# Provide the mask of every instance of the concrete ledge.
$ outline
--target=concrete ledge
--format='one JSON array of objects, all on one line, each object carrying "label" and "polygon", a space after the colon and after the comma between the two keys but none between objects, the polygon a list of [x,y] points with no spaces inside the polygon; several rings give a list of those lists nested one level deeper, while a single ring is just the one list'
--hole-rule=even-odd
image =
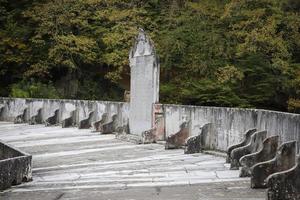
[{"label": "concrete ledge", "polygon": [[245,146],[234,149],[231,153],[231,164],[230,169],[235,169],[235,170],[239,169],[240,164],[239,162],[240,158],[244,156],[249,154],[254,153],[262,149],[263,145],[263,142],[266,137],[267,133],[267,131],[262,131],[254,133],[251,137],[251,139],[250,143]]},{"label": "concrete ledge", "polygon": [[13,185],[17,185],[22,183],[23,182],[27,182],[32,180],[32,156],[21,151],[9,145],[5,144],[3,143],[5,142],[0,141],[0,190],[4,190],[12,186]]},{"label": "concrete ledge", "polygon": [[256,129],[249,129],[249,131],[248,129],[244,135],[244,137],[243,141],[237,144],[230,146],[227,150],[227,154],[226,163],[230,163],[231,161],[231,152],[235,149],[246,145],[250,143],[251,139],[251,136],[258,130]]},{"label": "concrete ledge", "polygon": [[256,164],[252,167],[251,172],[252,170],[251,177],[251,188],[266,188],[266,183],[265,181],[269,175],[290,169],[295,166],[296,160],[296,151],[297,146],[296,141],[290,141],[292,142],[287,142],[281,145],[278,150],[276,154],[276,157],[269,161],[264,162]]},{"label": "concrete ledge", "polygon": [[267,193],[267,200],[293,200],[300,199],[300,155],[298,155],[297,163],[298,164],[289,170],[277,173],[274,174],[269,176],[266,181],[268,186]]},{"label": "concrete ledge", "polygon": [[244,156],[239,161],[242,167],[240,173],[240,177],[246,177],[251,175],[251,167],[255,164],[273,159],[275,157],[278,146],[278,144],[279,136],[272,136],[274,137],[270,137],[264,140],[263,144],[263,148],[258,152]]}]

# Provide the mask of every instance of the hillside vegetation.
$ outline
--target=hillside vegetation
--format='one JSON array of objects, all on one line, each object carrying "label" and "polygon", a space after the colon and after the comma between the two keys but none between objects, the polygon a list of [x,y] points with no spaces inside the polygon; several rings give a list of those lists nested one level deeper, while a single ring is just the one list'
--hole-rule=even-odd
[{"label": "hillside vegetation", "polygon": [[118,100],[122,100],[124,91],[129,89],[129,71],[128,54],[139,27],[144,28],[154,41],[161,63],[161,83],[160,98],[162,103],[172,103],[217,106],[252,107],[294,112],[300,112],[300,0],[146,0],[0,0],[0,96]]}]

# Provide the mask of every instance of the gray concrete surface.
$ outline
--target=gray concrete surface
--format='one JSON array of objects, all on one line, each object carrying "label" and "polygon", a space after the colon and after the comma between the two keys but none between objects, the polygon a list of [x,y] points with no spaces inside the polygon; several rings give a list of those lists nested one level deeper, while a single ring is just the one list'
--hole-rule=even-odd
[{"label": "gray concrete surface", "polygon": [[0,139],[33,155],[33,181],[28,183],[17,186],[0,193],[0,199],[9,200],[39,200],[77,199],[134,200],[167,199],[216,200],[236,200],[240,199],[253,200],[263,200],[265,196],[265,190],[251,190],[249,178],[238,178],[238,171],[229,171],[229,165],[225,163],[225,158],[204,154],[184,154],[183,150],[165,150],[163,145],[158,144],[138,145],[116,140],[113,135],[102,135],[85,130],[73,128],[47,127],[39,125],[15,124],[0,122]]}]

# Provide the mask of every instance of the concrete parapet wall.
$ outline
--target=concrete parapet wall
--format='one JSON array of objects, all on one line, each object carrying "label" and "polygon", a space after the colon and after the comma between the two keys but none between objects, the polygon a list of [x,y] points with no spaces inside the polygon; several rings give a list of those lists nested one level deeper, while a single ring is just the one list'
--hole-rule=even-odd
[{"label": "concrete parapet wall", "polygon": [[190,121],[190,136],[198,135],[202,126],[210,122],[214,127],[215,132],[216,142],[215,146],[217,150],[226,151],[229,146],[236,144],[243,140],[243,135],[246,130],[254,128],[258,130],[267,130],[269,136],[279,135],[279,142],[281,143],[292,140],[296,140],[300,144],[300,115],[288,113],[255,109],[230,108],[218,107],[187,106],[183,105],[168,105],[163,105],[165,122],[165,133],[167,137],[179,131],[179,128],[182,123],[186,121]]},{"label": "concrete parapet wall", "polygon": [[12,186],[13,185],[17,185],[31,180],[32,178],[32,156],[10,146],[0,141],[0,191],[8,188]]},{"label": "concrete parapet wall", "polygon": [[[160,104],[155,104],[153,111],[153,121],[155,121],[152,128],[156,130],[156,137],[159,139],[165,139],[174,134],[180,132],[180,126],[185,122],[189,123],[188,132],[188,136],[196,136],[200,134],[202,127],[206,124],[211,123],[213,131],[210,132],[209,138],[213,138],[208,145],[216,148],[216,150],[226,151],[229,146],[242,142],[245,131],[254,128],[258,130],[266,130],[268,133],[267,137],[277,135],[279,136],[279,144],[291,140],[295,140],[300,144],[300,115],[288,113],[255,109],[192,106]],[[129,119],[129,103],[121,102],[99,101],[72,100],[54,99],[36,99],[4,98],[0,98],[0,120],[7,121],[37,123],[44,123],[48,125],[60,124],[66,126],[76,126],[80,128],[88,128],[92,127],[96,130],[101,130],[101,125],[113,122],[113,116],[115,116],[114,125],[115,130],[128,133],[131,131],[128,129]]]},{"label": "concrete parapet wall", "polygon": [[103,124],[111,122],[114,115],[115,121],[115,127],[127,127],[129,122],[129,104],[122,102],[96,101],[75,100],[53,99],[33,99],[11,98],[0,97],[0,103],[1,107],[0,114],[0,120],[5,121],[39,123],[44,123],[47,125],[51,125],[60,124],[64,127],[72,126],[76,126],[80,128],[91,128],[95,122],[102,120],[104,113],[106,117],[102,122]]}]

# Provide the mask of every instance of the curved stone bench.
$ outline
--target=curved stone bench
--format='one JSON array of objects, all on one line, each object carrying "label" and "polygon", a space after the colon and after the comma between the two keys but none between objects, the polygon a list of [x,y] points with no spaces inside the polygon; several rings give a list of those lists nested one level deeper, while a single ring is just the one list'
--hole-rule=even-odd
[{"label": "curved stone bench", "polygon": [[239,162],[240,158],[244,156],[258,151],[261,149],[262,149],[263,144],[263,140],[266,138],[267,132],[268,131],[261,131],[260,132],[256,132],[251,136],[251,140],[250,143],[245,146],[234,149],[231,153],[231,164],[230,169],[239,169],[240,164]]},{"label": "curved stone bench", "polygon": [[279,172],[269,176],[266,181],[268,186],[267,193],[267,199],[270,200],[296,200],[300,199],[300,155],[298,155],[297,164],[297,165],[290,169],[282,172]]},{"label": "curved stone bench", "polygon": [[174,149],[183,147],[185,144],[186,140],[189,136],[189,122],[185,122],[180,125],[180,130],[176,133],[167,137],[165,147],[165,149]]},{"label": "curved stone bench", "polygon": [[32,125],[37,124],[41,124],[43,123],[42,116],[42,110],[44,105],[43,101],[37,100],[38,101],[28,100],[29,112],[29,118],[28,123]]},{"label": "curved stone bench", "polygon": [[231,152],[235,149],[246,145],[250,143],[251,139],[251,136],[258,130],[256,129],[249,129],[249,131],[248,129],[244,135],[244,137],[243,141],[237,144],[230,146],[227,150],[227,154],[226,163],[230,163],[231,161]]},{"label": "curved stone bench", "polygon": [[257,163],[258,163],[270,160],[274,158],[275,157],[278,146],[278,144],[279,136],[271,136],[273,137],[266,138],[263,142],[263,148],[259,151],[252,154],[247,155],[242,157],[239,161],[242,167],[240,173],[240,177],[244,177],[252,175],[251,174],[251,167]]},{"label": "curved stone bench", "polygon": [[93,117],[94,113],[94,111],[91,111],[88,115],[88,116],[87,118],[80,121],[79,120],[79,124],[78,128],[81,129],[88,129],[92,126],[91,123],[91,118]]},{"label": "curved stone bench", "polygon": [[266,188],[266,183],[265,181],[269,175],[290,169],[295,165],[296,161],[296,147],[297,149],[296,141],[290,141],[292,142],[287,142],[282,144],[279,148],[276,154],[276,157],[271,160],[264,162],[256,164],[252,167],[251,172],[252,170],[251,177],[251,188]]},{"label": "curved stone bench", "polygon": [[23,109],[22,114],[17,115],[14,120],[14,123],[18,124],[20,123],[24,123],[28,121],[28,107],[24,108]]},{"label": "curved stone bench", "polygon": [[74,125],[75,111],[76,113],[76,106],[74,102],[62,102],[61,105],[61,117],[62,127],[64,128],[69,127]]},{"label": "curved stone bench", "polygon": [[46,126],[55,125],[59,123],[59,120],[58,119],[60,110],[59,109],[55,109],[57,110],[54,110],[53,114],[50,116],[45,120],[45,124]]},{"label": "curved stone bench", "polygon": [[213,134],[212,131],[212,123],[208,123],[206,124],[200,128],[201,130],[200,134],[195,136],[192,136],[186,139],[185,149],[184,153],[187,154],[199,153],[203,151],[205,149],[210,149],[213,142],[210,140],[210,136]]},{"label": "curved stone bench", "polygon": [[94,122],[93,125],[94,131],[98,132],[102,132],[102,124],[106,123],[108,119],[108,113],[103,113],[101,117],[101,120]]},{"label": "curved stone bench", "polygon": [[108,122],[101,125],[101,133],[104,134],[110,134],[116,132],[117,124],[118,115],[117,114],[113,114],[115,115],[112,115],[111,120]]}]

